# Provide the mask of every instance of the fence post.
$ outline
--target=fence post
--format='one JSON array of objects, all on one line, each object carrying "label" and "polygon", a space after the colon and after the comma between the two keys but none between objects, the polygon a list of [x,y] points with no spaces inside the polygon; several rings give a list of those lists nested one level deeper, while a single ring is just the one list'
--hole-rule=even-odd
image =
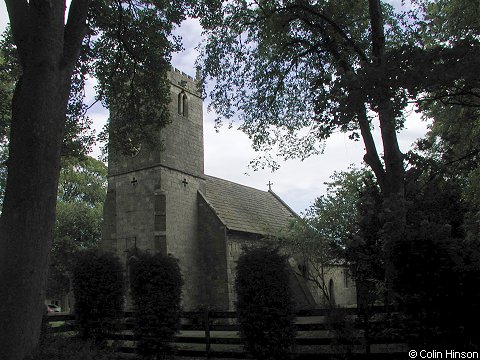
[{"label": "fence post", "polygon": [[208,306],[205,310],[204,315],[204,323],[205,337],[206,355],[207,359],[210,358],[210,326],[209,313],[209,309]]}]

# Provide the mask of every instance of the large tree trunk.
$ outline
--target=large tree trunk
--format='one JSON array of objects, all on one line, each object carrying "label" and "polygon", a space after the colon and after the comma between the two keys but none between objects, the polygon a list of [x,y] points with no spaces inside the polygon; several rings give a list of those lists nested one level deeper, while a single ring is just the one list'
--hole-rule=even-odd
[{"label": "large tree trunk", "polygon": [[44,307],[46,274],[55,218],[55,208],[60,156],[66,107],[69,90],[69,80],[62,70],[40,71],[33,68],[23,75],[14,95],[10,147],[10,156],[8,164],[8,177],[3,211],[0,224],[0,280],[3,290],[0,294],[1,312],[0,319],[1,359],[22,359],[35,346],[39,336],[42,313],[46,312]]},{"label": "large tree trunk", "polygon": [[385,169],[384,178],[381,183],[383,199],[383,226],[381,233],[384,242],[385,264],[385,276],[387,292],[387,301],[393,301],[393,284],[395,276],[395,269],[392,257],[392,251],[397,243],[405,238],[406,220],[404,157],[399,148],[396,130],[396,117],[392,99],[395,95],[390,87],[386,71],[384,19],[380,0],[368,0],[371,30],[372,62],[379,80],[374,85],[374,102],[373,107],[378,114],[380,125],[383,145]]},{"label": "large tree trunk", "polygon": [[394,292],[395,292],[394,285],[397,270],[394,265],[393,257],[395,248],[398,243],[405,240],[406,220],[405,180],[404,157],[399,148],[395,127],[395,116],[392,110],[391,99],[384,99],[379,108],[379,114],[384,152],[385,170],[385,188],[383,192],[383,207],[382,211],[383,225],[381,232],[383,243],[385,258],[385,275],[387,294],[387,302],[392,303],[395,297]]},{"label": "large tree trunk", "polygon": [[68,25],[64,23],[65,2],[38,0],[34,1],[6,0],[7,7],[23,73],[16,87],[12,105],[12,117],[8,167],[8,175],[2,214],[0,220],[0,301],[0,360],[23,360],[37,345],[40,333],[42,315],[46,312],[44,307],[46,275],[55,219],[55,210],[61,148],[64,130],[66,111],[71,82],[71,76],[85,30],[85,22],[88,0],[74,0],[71,5]]}]

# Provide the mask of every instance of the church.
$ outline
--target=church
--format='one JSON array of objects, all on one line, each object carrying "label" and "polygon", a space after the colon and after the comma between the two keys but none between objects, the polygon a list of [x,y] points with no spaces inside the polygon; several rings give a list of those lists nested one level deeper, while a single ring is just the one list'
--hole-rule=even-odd
[{"label": "church", "polygon": [[[192,310],[205,305],[218,310],[232,310],[235,305],[235,294],[234,283],[236,262],[244,245],[261,242],[266,235],[275,233],[297,215],[272,191],[263,191],[204,174],[203,115],[203,101],[195,79],[173,68],[169,74],[172,101],[170,105],[171,123],[161,130],[159,147],[153,150],[142,148],[132,157],[109,154],[107,195],[104,210],[104,223],[102,231],[102,249],[116,253],[128,268],[129,257],[136,249],[156,253],[170,254],[178,259],[184,280],[183,295],[183,309]],[[299,307],[314,307],[316,302],[306,281],[292,271],[292,283],[295,300]]]}]

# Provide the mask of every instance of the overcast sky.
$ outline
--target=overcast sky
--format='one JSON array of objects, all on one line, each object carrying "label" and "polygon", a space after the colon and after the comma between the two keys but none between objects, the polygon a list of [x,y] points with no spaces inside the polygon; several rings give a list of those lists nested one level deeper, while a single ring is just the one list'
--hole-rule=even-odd
[{"label": "overcast sky", "polygon": [[[269,181],[273,183],[272,190],[277,194],[294,210],[298,213],[303,212],[313,202],[315,198],[325,193],[325,183],[335,171],[347,170],[350,164],[361,166],[364,149],[362,142],[354,142],[348,139],[348,134],[339,133],[335,134],[327,141],[324,153],[307,159],[305,161],[291,160],[281,163],[281,168],[273,173],[269,169],[254,171],[248,167],[249,163],[257,155],[251,148],[251,143],[247,136],[237,129],[240,124],[234,124],[233,128],[229,129],[224,125],[217,134],[214,128],[214,121],[215,115],[206,111],[208,98],[204,106],[205,173],[211,175],[263,190],[267,190]],[[197,55],[195,48],[201,40],[201,28],[196,20],[186,20],[177,32],[183,39],[184,51],[173,55],[172,65],[184,72],[194,76],[195,70],[194,66]],[[419,120],[419,115],[412,112],[408,117],[405,128],[399,134],[399,141],[402,151],[407,151],[415,140],[423,136],[426,130],[426,123]],[[108,111],[100,106],[94,106],[88,115],[94,120],[94,127],[100,130],[108,117]],[[7,22],[5,3],[0,0],[0,28],[2,32]],[[378,126],[375,126],[375,137],[377,144],[381,145]],[[87,103],[92,102],[93,92],[89,90]],[[96,157],[99,153],[98,148],[94,153]]]}]

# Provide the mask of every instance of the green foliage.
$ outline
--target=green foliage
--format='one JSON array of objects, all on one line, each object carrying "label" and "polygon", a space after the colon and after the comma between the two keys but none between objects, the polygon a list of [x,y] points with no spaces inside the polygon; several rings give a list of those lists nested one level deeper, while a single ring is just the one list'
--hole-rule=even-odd
[{"label": "green foliage", "polygon": [[355,207],[357,232],[353,233],[348,239],[345,244],[345,258],[349,266],[350,271],[356,283],[357,295],[357,306],[365,308],[364,310],[373,305],[380,299],[384,281],[385,271],[384,262],[385,256],[381,234],[382,224],[382,205],[383,199],[381,195],[380,190],[371,173],[364,173],[360,179],[362,182],[358,188],[357,193],[358,198]]},{"label": "green foliage", "polygon": [[453,43],[467,39],[476,39],[480,34],[480,9],[478,5],[475,1],[465,0],[443,0],[431,1],[419,0],[419,4],[424,10],[426,22],[423,28],[423,36],[430,45],[440,42],[448,42]]},{"label": "green foliage", "polygon": [[180,325],[181,305],[181,298],[183,281],[177,259],[160,254],[151,255],[145,253],[136,255],[139,258],[131,261],[130,282],[132,297],[134,305],[135,334],[138,339],[137,346],[138,353],[145,357],[165,355],[172,351],[171,344]]},{"label": "green foliage", "polygon": [[107,169],[104,163],[88,156],[79,158],[64,158],[60,172],[58,195],[59,200],[66,203],[81,202],[91,207],[95,207],[104,202],[107,182]]},{"label": "green foliage", "polygon": [[[87,107],[84,103],[85,95],[84,89],[86,78],[85,68],[79,64],[72,78],[71,95],[67,107],[65,133],[62,148],[62,155],[67,156],[79,157],[85,155],[90,151],[95,139],[94,132],[91,128],[92,120],[86,114]],[[21,77],[22,71],[18,61],[18,55],[14,44],[10,27],[9,26],[0,39],[0,58],[4,58],[0,63],[0,89],[5,89],[0,91],[0,127],[3,136],[0,143],[8,147],[12,100],[15,85]]]},{"label": "green foliage", "polygon": [[450,238],[447,229],[436,224],[425,222],[421,228],[408,234],[409,241],[397,244],[393,250],[394,263],[398,273],[394,286],[399,295],[399,300],[406,315],[409,320],[407,336],[411,346],[444,346],[448,348],[454,345],[462,345],[457,342],[461,337],[460,325],[463,319],[459,318],[462,306],[469,306],[460,302],[461,278],[460,262],[461,258],[459,252],[460,240]]},{"label": "green foliage", "polygon": [[[254,148],[259,151],[275,151],[284,158],[303,157],[321,152],[323,146],[317,142],[327,138],[337,128],[344,131],[355,130],[359,127],[351,122],[352,112],[345,106],[348,96],[336,67],[335,51],[347,61],[359,62],[351,43],[357,42],[361,53],[368,50],[368,6],[362,1],[317,2],[315,6],[298,1],[260,1],[257,6],[250,6],[241,1],[234,1],[223,9],[223,19],[207,32],[207,40],[201,55],[204,76],[215,78],[215,85],[210,94],[212,101],[211,106],[224,118],[229,119],[238,114],[242,124],[241,129],[252,138]],[[346,37],[354,39],[349,42],[337,28],[347,31]],[[334,42],[335,50],[330,51],[328,42]],[[272,159],[266,158],[268,165],[275,166]],[[297,131],[307,127],[306,135]]]},{"label": "green foliage", "polygon": [[[7,174],[8,146],[8,142],[10,129],[11,113],[11,106],[15,80],[11,71],[9,61],[9,53],[5,48],[4,42],[0,42],[0,209],[3,204],[3,200],[6,182]],[[9,32],[3,34],[4,39],[9,36]]]},{"label": "green foliage", "polygon": [[77,259],[75,267],[73,271],[73,287],[75,298],[75,314],[81,337],[84,338],[90,338],[98,342],[104,341],[107,334],[115,328],[115,320],[120,316],[123,309],[124,299],[124,280],[123,269],[118,258],[109,253],[100,253],[92,251],[86,251],[77,255]]},{"label": "green foliage", "polygon": [[87,341],[76,338],[51,335],[48,335],[44,340],[37,350],[33,354],[31,360],[101,360],[117,360],[123,358],[118,354],[114,354],[112,350],[101,349],[91,341]]},{"label": "green foliage", "polygon": [[291,290],[289,284],[289,266],[286,256],[280,255],[277,249],[263,247],[246,250],[240,257],[237,264],[237,276],[235,282],[237,297],[237,313],[241,336],[248,351],[257,359],[284,359],[289,357],[289,353],[294,345],[296,333],[294,323],[295,318]]},{"label": "green foliage", "polygon": [[70,289],[70,282],[71,274],[77,254],[83,250],[96,248],[100,240],[103,215],[103,203],[105,198],[107,169],[103,163],[90,157],[85,157],[80,160],[71,158],[64,160],[60,174],[59,186],[57,199],[56,220],[54,238],[50,258],[47,294],[50,297],[64,296]]},{"label": "green foliage", "polygon": [[[434,47],[417,40],[426,32],[425,28],[432,30],[446,16],[450,18],[449,24],[458,26],[464,8],[472,9],[468,16],[477,20],[478,7],[467,0],[456,0],[457,6],[445,6],[453,1],[419,1],[425,3],[409,12],[396,12],[387,2],[382,2],[380,18],[374,18],[368,1],[325,1],[312,3],[296,0],[283,1],[261,1],[254,4],[241,1],[233,1],[222,8],[222,17],[206,33],[207,37],[202,49],[201,58],[205,78],[214,78],[216,83],[211,92],[212,106],[222,118],[230,119],[237,114],[242,122],[241,128],[251,137],[256,150],[273,151],[284,158],[309,156],[322,150],[320,142],[336,131],[349,132],[354,140],[369,133],[366,129],[360,130],[360,117],[366,106],[371,112],[381,113],[380,103],[388,97],[394,113],[397,128],[401,127],[404,119],[402,113],[410,94],[414,97],[427,87],[452,85],[451,78],[443,84],[444,77],[438,76],[434,64],[440,66],[450,57],[467,61],[476,58],[451,53],[449,48],[461,44],[436,41]],[[462,78],[478,82],[478,76],[473,79],[464,72],[472,66],[461,69],[450,66],[450,72],[457,72],[456,79]],[[379,43],[372,33],[372,24],[382,26],[384,44]],[[376,66],[378,59],[375,53],[378,47],[384,48],[385,68],[381,69]],[[478,32],[478,20],[470,26]],[[431,74],[428,84],[421,78]],[[478,37],[474,46],[478,46]]]},{"label": "green foliage", "polygon": [[434,101],[423,105],[424,112],[433,122],[430,130],[425,139],[420,140],[417,147],[421,154],[411,154],[411,160],[417,167],[424,166],[426,176],[433,177],[444,176],[461,188],[462,198],[467,205],[468,210],[466,216],[465,228],[467,237],[474,239],[480,236],[480,190],[478,186],[480,159],[480,102],[474,95],[464,96],[463,102],[455,104],[443,104],[439,101]]},{"label": "green foliage", "polygon": [[[411,166],[407,174],[408,224],[407,241],[398,244],[394,249],[395,262],[399,271],[395,286],[410,323],[406,326],[411,332],[411,341],[437,347],[478,348],[479,344],[472,315],[478,313],[479,295],[471,289],[477,286],[480,276],[479,236],[480,232],[480,193],[478,177],[480,142],[480,105],[477,86],[471,86],[477,79],[473,77],[469,79],[452,79],[453,87],[436,89],[429,92],[419,107],[425,117],[433,121],[426,137],[418,142],[416,152],[409,152],[408,157]],[[434,2],[418,1],[426,15],[420,34],[426,46],[435,47],[439,43],[455,48],[458,44],[469,44],[470,49],[478,48],[480,30],[478,16],[480,9],[477,3],[466,0],[439,0]],[[459,63],[465,68],[478,67],[466,58]]]},{"label": "green foliage", "polygon": [[[181,50],[181,39],[171,33],[188,16],[200,16],[203,22],[214,16],[213,12],[220,6],[217,0],[206,0],[202,1],[182,0],[173,2],[163,1],[145,1],[141,3],[130,1],[123,3],[102,0],[90,2],[87,21],[88,28],[72,78],[71,92],[67,108],[65,133],[62,151],[63,155],[79,157],[89,152],[96,139],[91,127],[92,121],[86,114],[91,104],[85,104],[85,87],[88,77],[95,77],[98,84],[96,88],[96,100],[109,108],[111,116],[108,126],[98,139],[106,141],[110,135],[111,146],[127,153],[134,152],[143,143],[148,145],[157,140],[156,131],[167,124],[169,120],[170,85],[167,76],[172,52]],[[0,40],[0,135],[4,142],[5,129],[10,127],[11,102],[15,84],[23,74],[19,64],[17,50],[9,27]]]},{"label": "green foliage", "polygon": [[358,217],[356,208],[363,179],[370,173],[365,169],[358,169],[352,166],[346,171],[336,172],[330,177],[331,181],[326,183],[327,187],[327,193],[317,198],[312,206],[307,210],[306,217],[310,226],[314,227],[320,236],[326,239],[332,243],[344,246],[346,241],[354,234],[358,232]]},{"label": "green foliage", "polygon": [[405,240],[397,244],[392,250],[392,255],[397,274],[393,286],[398,295],[398,301],[407,316],[406,331],[412,346],[428,346],[438,348],[467,347],[479,346],[471,317],[477,310],[479,303],[479,295],[472,292],[471,287],[480,277],[480,260],[478,249],[478,241],[465,240],[463,225],[465,211],[459,186],[449,178],[440,176],[424,178],[418,173],[413,178],[414,168],[410,172],[407,198],[409,202],[407,216],[408,227]]},{"label": "green foliage", "polygon": [[382,247],[378,235],[381,225],[379,217],[382,201],[379,188],[373,179],[372,174],[365,169],[357,169],[353,167],[347,171],[334,173],[327,185],[327,194],[320,196],[308,210],[303,218],[294,220],[286,231],[278,235],[282,246],[301,260],[305,266],[305,270],[301,275],[316,285],[322,292],[327,304],[329,297],[327,278],[329,270],[328,265],[346,261],[357,284],[357,288],[366,300],[367,292],[372,299],[368,302],[373,302],[376,294],[377,284],[384,276]]},{"label": "green foliage", "polygon": [[331,308],[325,318],[325,323],[331,330],[333,337],[331,341],[331,347],[338,349],[339,354],[333,358],[337,360],[344,359],[351,359],[354,349],[354,345],[359,345],[358,330],[356,327],[355,321],[348,314],[345,308]]}]

